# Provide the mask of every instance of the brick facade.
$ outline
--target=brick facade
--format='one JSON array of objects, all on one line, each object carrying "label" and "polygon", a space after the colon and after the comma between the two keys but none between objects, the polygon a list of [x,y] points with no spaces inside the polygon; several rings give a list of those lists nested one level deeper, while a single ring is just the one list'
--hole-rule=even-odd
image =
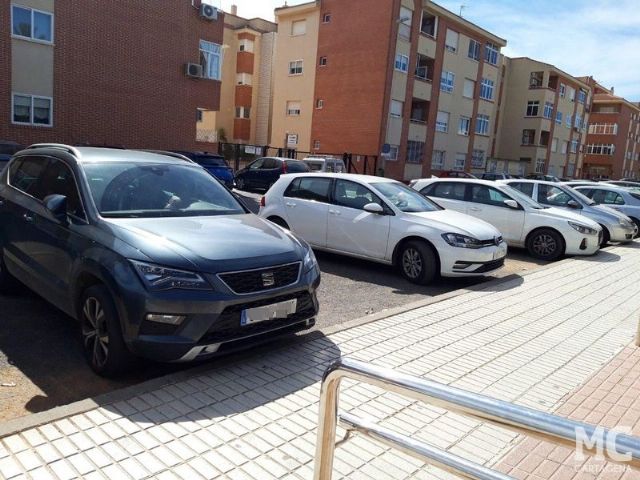
[{"label": "brick facade", "polygon": [[[81,6],[70,0],[57,0],[55,8],[53,128],[11,125],[11,40],[9,28],[0,28],[0,56],[3,60],[0,81],[0,138],[27,144],[38,142],[61,142],[74,144],[121,145],[134,148],[183,149],[197,149],[196,134],[196,108],[218,110],[220,98],[220,81],[188,78],[184,73],[185,63],[199,63],[199,39],[222,44],[224,15],[221,11],[217,21],[202,20],[190,0],[157,0],[153,2],[138,0],[84,0]],[[3,2],[0,8],[0,25],[10,26],[10,2]]]}]

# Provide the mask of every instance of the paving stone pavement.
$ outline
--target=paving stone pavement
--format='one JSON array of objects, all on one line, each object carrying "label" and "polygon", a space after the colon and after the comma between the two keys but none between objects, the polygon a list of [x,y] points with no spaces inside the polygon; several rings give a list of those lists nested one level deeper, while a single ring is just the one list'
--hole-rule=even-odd
[{"label": "paving stone pavement", "polygon": [[[320,378],[326,367],[340,354],[546,411],[552,411],[633,339],[640,309],[640,245],[614,247],[593,257],[570,259],[504,283],[469,292],[421,308],[325,336],[311,336],[309,341],[290,345],[229,365],[212,368],[186,379],[168,380],[166,385],[137,393],[128,398],[5,437],[0,442],[0,478],[86,478],[233,479],[312,478]],[[495,465],[517,441],[517,434],[365,385],[344,381],[340,396],[340,408],[375,420],[391,428],[483,464]],[[395,451],[357,437],[336,450],[334,478],[365,479],[456,478]]]}]

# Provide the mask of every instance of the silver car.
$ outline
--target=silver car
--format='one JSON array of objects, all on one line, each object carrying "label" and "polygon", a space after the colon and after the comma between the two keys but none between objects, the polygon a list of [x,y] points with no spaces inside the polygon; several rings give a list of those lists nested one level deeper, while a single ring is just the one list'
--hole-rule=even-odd
[{"label": "silver car", "polygon": [[[617,242],[628,242],[634,239],[639,229],[629,217],[608,207],[598,205],[592,200],[576,190],[565,185],[555,182],[532,180],[515,180],[511,179],[499,181],[518,190],[544,205],[570,210],[585,216],[601,225],[603,229],[602,246],[610,241]],[[601,185],[594,184],[597,188]]]},{"label": "silver car", "polygon": [[577,190],[591,199],[598,204],[606,206],[616,210],[628,216],[636,225],[640,230],[640,191],[602,183],[593,185],[576,187]]}]

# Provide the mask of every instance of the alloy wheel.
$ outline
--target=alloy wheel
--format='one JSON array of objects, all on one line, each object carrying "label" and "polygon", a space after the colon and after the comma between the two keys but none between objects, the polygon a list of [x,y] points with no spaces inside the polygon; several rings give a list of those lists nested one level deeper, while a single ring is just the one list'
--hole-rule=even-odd
[{"label": "alloy wheel", "polygon": [[533,241],[532,248],[537,255],[545,257],[553,255],[556,251],[558,247],[556,240],[550,235],[546,234],[542,234],[535,237]]},{"label": "alloy wheel", "polygon": [[403,251],[402,257],[402,265],[404,272],[409,278],[414,279],[418,278],[422,272],[423,268],[423,264],[422,259],[420,253],[416,249],[412,248],[408,248]]},{"label": "alloy wheel", "polygon": [[94,297],[90,297],[85,300],[83,308],[84,321],[82,327],[83,342],[85,350],[90,354],[92,363],[98,367],[104,366],[108,359],[109,347],[109,337],[108,333],[105,313],[103,308],[99,301]]}]

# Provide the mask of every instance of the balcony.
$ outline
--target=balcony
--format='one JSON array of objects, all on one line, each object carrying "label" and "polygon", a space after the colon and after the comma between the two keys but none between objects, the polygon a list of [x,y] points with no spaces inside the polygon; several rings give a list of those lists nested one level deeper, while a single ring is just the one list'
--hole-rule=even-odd
[{"label": "balcony", "polygon": [[411,107],[410,122],[413,123],[426,124],[428,117],[430,102],[419,99],[413,99]]},{"label": "balcony", "polygon": [[423,34],[418,37],[418,48],[417,50],[419,54],[427,56],[431,58],[435,58],[436,54],[436,43],[435,39]]}]

